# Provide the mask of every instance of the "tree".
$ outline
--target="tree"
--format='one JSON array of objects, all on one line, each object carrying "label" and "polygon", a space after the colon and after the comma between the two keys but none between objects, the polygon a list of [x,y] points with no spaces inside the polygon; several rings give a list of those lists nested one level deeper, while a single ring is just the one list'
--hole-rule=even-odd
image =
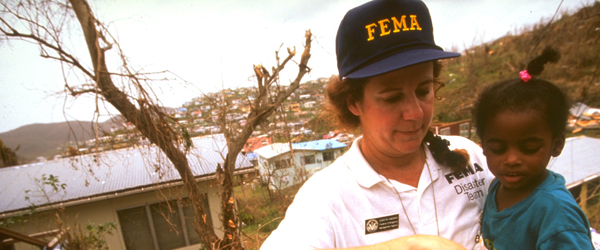
[{"label": "tree", "polygon": [[[256,96],[245,125],[239,130],[234,130],[225,123],[225,111],[220,114],[221,126],[227,140],[228,151],[223,167],[217,171],[217,178],[221,185],[221,194],[222,220],[226,235],[221,239],[215,233],[213,228],[203,219],[206,215],[202,205],[202,200],[186,156],[185,138],[180,136],[171,118],[157,103],[156,97],[147,84],[153,80],[150,75],[140,73],[130,67],[117,42],[106,28],[94,15],[86,0],[50,1],[15,1],[7,3],[0,2],[0,33],[5,39],[24,40],[37,43],[40,47],[41,57],[59,61],[66,69],[80,73],[85,79],[85,84],[74,85],[65,78],[65,90],[70,96],[75,97],[85,94],[95,95],[97,100],[109,103],[129,122],[133,124],[139,132],[163,151],[180,175],[190,198],[194,212],[194,227],[204,245],[211,249],[242,249],[233,193],[233,173],[236,159],[244,144],[256,127],[269,117],[284,100],[299,87],[300,80],[309,70],[307,64],[310,57],[311,33],[307,30],[304,50],[300,58],[298,74],[288,87],[271,89],[278,86],[279,74],[295,55],[297,51],[288,49],[288,55],[281,61],[276,52],[277,65],[270,71],[260,65],[254,65],[254,71],[258,85]],[[62,32],[75,26],[68,26],[75,17],[82,31],[91,61],[91,67],[87,66],[77,55],[69,51],[66,41],[70,38]],[[122,61],[118,67],[111,67],[107,64],[107,52],[115,51]],[[124,86],[114,84],[119,77]],[[121,70],[110,71],[114,68]]]},{"label": "tree", "polygon": [[6,146],[5,145],[1,139],[0,142],[0,167],[7,167],[11,166],[18,165],[18,159],[16,154],[15,151],[17,151],[19,147],[13,151],[12,149]]}]

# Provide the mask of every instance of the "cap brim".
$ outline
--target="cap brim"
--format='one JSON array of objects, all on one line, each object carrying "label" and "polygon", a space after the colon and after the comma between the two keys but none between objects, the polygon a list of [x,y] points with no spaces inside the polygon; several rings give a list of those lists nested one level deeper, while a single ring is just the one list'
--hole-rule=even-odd
[{"label": "cap brim", "polygon": [[346,78],[362,78],[374,76],[390,72],[402,68],[424,62],[457,57],[461,55],[460,53],[448,52],[431,48],[423,48],[419,49],[414,49],[395,54],[361,68],[347,75]]}]

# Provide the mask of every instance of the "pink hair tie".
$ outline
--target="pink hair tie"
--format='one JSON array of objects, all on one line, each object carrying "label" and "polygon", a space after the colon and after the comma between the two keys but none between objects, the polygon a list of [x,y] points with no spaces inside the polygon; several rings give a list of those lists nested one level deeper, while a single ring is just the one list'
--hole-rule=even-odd
[{"label": "pink hair tie", "polygon": [[520,72],[519,73],[519,74],[521,78],[524,82],[527,82],[532,79],[532,78],[527,71],[528,70],[524,70]]}]

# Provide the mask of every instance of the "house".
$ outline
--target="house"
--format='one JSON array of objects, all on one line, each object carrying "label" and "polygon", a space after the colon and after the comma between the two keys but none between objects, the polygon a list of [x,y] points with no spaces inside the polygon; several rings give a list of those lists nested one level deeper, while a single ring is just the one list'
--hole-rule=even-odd
[{"label": "house", "polygon": [[202,111],[200,110],[196,110],[192,112],[192,116],[197,117],[201,117],[202,115]]},{"label": "house", "polygon": [[315,101],[309,101],[302,104],[303,107],[308,109],[313,108],[315,108],[317,104]]},{"label": "house", "polygon": [[432,122],[430,128],[435,134],[442,135],[456,135],[465,137],[471,139],[471,130],[473,129],[471,124],[471,120],[463,120],[461,121],[452,122],[448,123]]},{"label": "house", "polygon": [[246,159],[251,162],[253,166],[257,166],[258,162],[257,163],[258,158],[257,154],[253,152],[257,149],[263,147],[272,143],[271,137],[265,135],[261,135],[263,136],[253,137],[248,139],[243,148],[242,151],[246,155]]},{"label": "house", "polygon": [[[200,240],[193,229],[192,213],[187,196],[179,175],[164,154],[156,146],[147,146],[106,152],[96,155],[86,155],[0,169],[0,183],[4,184],[0,192],[0,219],[8,229],[28,235],[50,232],[57,229],[54,215],[57,211],[62,214],[64,220],[71,221],[76,219],[77,223],[84,226],[89,223],[97,225],[107,222],[115,222],[117,229],[105,237],[110,249],[198,249]],[[187,154],[188,161],[204,199],[204,208],[209,212],[207,220],[212,224],[217,234],[222,236],[222,226],[219,220],[220,204],[218,185],[214,182],[216,166],[224,161],[221,155],[226,155],[227,151],[225,137],[221,134],[217,135],[192,138],[193,146]],[[241,153],[236,160],[236,175],[255,170]],[[33,249],[23,242],[14,244],[14,249]],[[35,206],[35,212],[29,215],[31,206]],[[21,221],[12,224],[7,221]]]},{"label": "house", "polygon": [[299,98],[302,99],[308,99],[312,96],[309,94],[302,94],[304,95],[300,95]]},{"label": "house", "polygon": [[264,136],[253,137],[248,139],[244,145],[242,151],[247,153],[255,151],[257,149],[271,144],[272,142],[271,138],[269,136],[263,135]]},{"label": "house", "polygon": [[294,112],[299,112],[301,111],[300,106],[300,104],[298,103],[294,103],[290,105],[290,110]]},{"label": "house", "polygon": [[282,189],[303,182],[312,174],[328,166],[338,157],[342,155],[347,145],[332,139],[327,139],[291,144],[291,150],[289,143],[276,143],[262,147],[254,151],[258,157],[258,168],[262,181],[268,182],[271,188],[276,189]]},{"label": "house", "polygon": [[600,129],[600,109],[596,108],[592,108],[582,103],[576,103],[571,107],[570,111],[571,115],[570,115],[567,128],[573,132],[571,133],[576,133],[580,132],[584,130]]},{"label": "house", "polygon": [[559,173],[565,177],[567,188],[570,190],[579,186],[586,182],[593,180],[597,182],[600,175],[600,169],[598,166],[598,162],[600,162],[600,139],[583,136],[567,138],[563,150],[559,156],[552,158],[548,164],[548,169]]}]

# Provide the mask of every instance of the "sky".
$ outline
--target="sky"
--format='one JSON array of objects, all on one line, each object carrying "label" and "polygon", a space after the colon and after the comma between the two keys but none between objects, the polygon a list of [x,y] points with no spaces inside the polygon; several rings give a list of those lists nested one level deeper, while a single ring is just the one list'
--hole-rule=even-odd
[{"label": "sky", "polygon": [[[348,10],[367,1],[364,0],[220,0],[182,0],[174,1],[152,0],[97,0],[89,2],[97,18],[105,24],[116,38],[134,69],[149,72],[169,71],[171,81],[160,81],[153,85],[156,96],[165,107],[179,107],[193,98],[225,88],[249,87],[254,85],[252,65],[261,64],[270,69],[275,63],[275,51],[282,46],[281,57],[286,56],[285,47],[296,48],[300,55],[303,48],[305,30],[310,29],[314,36],[309,64],[312,71],[303,78],[302,82],[337,74],[335,51],[335,37],[339,23]],[[92,120],[97,106],[100,111],[99,121],[107,120],[111,114],[118,114],[109,104],[96,103],[93,96],[67,97],[63,92],[66,78],[71,83],[82,79],[73,78],[69,73],[65,77],[58,62],[41,58],[39,49],[36,45],[21,41],[0,41],[0,134],[28,124],[62,122],[66,120]],[[491,41],[552,17],[561,1],[557,0],[425,0],[432,17],[436,44],[447,50],[459,50]],[[68,41],[85,63],[89,61],[83,38],[76,35]],[[575,11],[583,6],[590,4],[592,0],[564,0],[559,13]],[[291,62],[281,76],[283,85],[292,80],[297,73],[297,66]]]}]

